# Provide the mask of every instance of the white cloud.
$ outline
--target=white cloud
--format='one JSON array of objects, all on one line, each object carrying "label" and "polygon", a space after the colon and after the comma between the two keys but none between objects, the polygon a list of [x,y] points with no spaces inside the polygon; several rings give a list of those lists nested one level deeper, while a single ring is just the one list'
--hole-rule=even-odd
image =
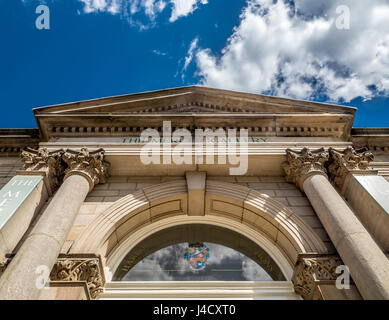
[{"label": "white cloud", "polygon": [[168,247],[158,251],[150,256],[145,258],[139,262],[136,266],[131,269],[130,273],[128,273],[124,276],[123,281],[131,281],[136,280],[137,277],[147,278],[149,282],[150,281],[173,281],[173,277],[167,272],[165,267],[167,260],[166,258],[172,256],[172,247]]},{"label": "white cloud", "polygon": [[248,281],[254,281],[252,280],[259,281],[272,281],[272,279],[268,273],[263,269],[258,266],[259,265],[254,262],[246,257],[243,260],[242,265],[243,277]]},{"label": "white cloud", "polygon": [[161,56],[165,56],[168,54],[166,53],[156,49],[152,50],[152,52],[156,55]]},{"label": "white cloud", "polygon": [[[264,93],[303,99],[312,99],[319,96],[323,96],[332,101],[348,101],[360,96],[367,100],[377,94],[389,95],[389,2],[385,0],[373,0],[369,1],[359,0],[298,0],[285,2],[281,0],[249,0],[240,17],[240,24],[234,30],[225,47],[218,56],[209,49],[196,50],[196,61],[202,84],[207,86],[258,93]],[[336,25],[337,16],[336,9],[340,4],[349,6],[351,15],[351,30],[337,30]]]},{"label": "white cloud", "polygon": [[158,15],[168,7],[171,7],[171,15],[169,21],[173,22],[182,17],[185,17],[197,10],[200,4],[207,4],[209,0],[78,0],[84,3],[84,13],[110,12],[112,14],[119,14],[122,16],[127,18],[132,22],[131,16],[140,13],[144,14],[153,22]]},{"label": "white cloud", "polygon": [[184,65],[181,72],[182,74],[182,78],[183,80],[185,75],[184,72],[185,72],[192,61],[196,50],[197,48],[199,39],[196,37],[197,38],[193,39],[191,43],[186,57],[185,56],[185,60]]},{"label": "white cloud", "polygon": [[178,18],[187,16],[193,12],[197,9],[199,4],[207,4],[209,0],[170,0],[170,1],[173,5],[173,9],[172,14],[169,20],[172,22],[176,21]]},{"label": "white cloud", "polygon": [[[109,9],[111,5],[105,0],[82,0],[80,1],[84,3],[84,9],[85,13],[88,13],[100,11],[109,11]],[[116,1],[111,1],[114,2]]]}]

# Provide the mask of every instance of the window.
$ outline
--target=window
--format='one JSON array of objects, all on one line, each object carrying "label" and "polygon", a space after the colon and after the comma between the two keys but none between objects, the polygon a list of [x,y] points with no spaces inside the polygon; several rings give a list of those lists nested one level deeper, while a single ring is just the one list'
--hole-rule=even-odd
[{"label": "window", "polygon": [[[139,262],[119,279],[121,281],[272,281],[271,276],[264,269],[251,259],[237,251],[219,244],[210,243],[194,244],[182,243],[163,248],[145,258]],[[189,250],[195,253],[190,256]],[[200,258],[196,253],[196,249],[200,254]]]},{"label": "window", "polygon": [[211,225],[188,224],[168,228],[153,234],[130,249],[116,270],[113,276],[113,281],[131,282],[164,281],[264,281],[285,281],[285,278],[279,267],[266,251],[252,241],[240,234],[231,230]]}]

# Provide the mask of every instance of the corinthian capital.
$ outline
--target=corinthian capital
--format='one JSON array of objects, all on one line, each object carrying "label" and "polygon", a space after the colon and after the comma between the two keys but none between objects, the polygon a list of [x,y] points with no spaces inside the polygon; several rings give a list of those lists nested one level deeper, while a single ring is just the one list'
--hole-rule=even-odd
[{"label": "corinthian capital", "polygon": [[105,183],[108,176],[108,163],[104,161],[104,149],[99,149],[94,151],[90,151],[86,148],[82,148],[81,151],[68,150],[64,153],[63,158],[64,162],[68,165],[68,167],[65,172],[65,179],[71,175],[78,174],[84,176],[88,181],[90,185],[90,190],[99,183]]},{"label": "corinthian capital", "polygon": [[366,149],[355,150],[353,147],[349,147],[342,151],[331,148],[329,149],[330,159],[328,169],[331,181],[335,183],[341,190],[345,183],[347,177],[349,173],[365,173],[372,172],[373,169],[370,166],[370,162],[374,160],[374,155]]},{"label": "corinthian capital", "polygon": [[325,163],[327,162],[329,157],[327,153],[324,148],[319,149],[311,151],[307,148],[303,148],[300,152],[289,149],[286,150],[287,155],[287,162],[283,163],[283,168],[285,172],[287,181],[295,184],[302,189],[302,185],[305,179],[310,175],[315,174],[319,174],[326,175]]},{"label": "corinthian capital", "polygon": [[37,150],[26,147],[21,153],[21,158],[24,163],[24,169],[28,172],[44,172],[49,182],[49,192],[55,189],[59,184],[62,178],[64,173],[64,169],[62,163],[61,158],[64,152],[63,150],[50,151],[46,148],[40,148]]}]

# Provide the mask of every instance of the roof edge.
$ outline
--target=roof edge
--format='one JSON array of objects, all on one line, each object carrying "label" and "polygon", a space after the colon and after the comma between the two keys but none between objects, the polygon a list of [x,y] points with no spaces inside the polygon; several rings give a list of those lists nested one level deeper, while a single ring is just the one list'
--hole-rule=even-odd
[{"label": "roof edge", "polygon": [[[102,97],[98,98],[71,102],[60,104],[51,105],[33,108],[33,111],[35,115],[50,109],[71,106],[80,106],[92,103],[94,102],[102,104],[108,100],[124,98],[134,98],[151,95],[156,95],[159,93],[163,93],[184,92],[187,90],[193,90],[199,92],[219,94],[223,94],[232,96],[250,98],[254,100],[259,98],[264,99],[277,99],[282,100],[286,103],[295,104],[300,103],[307,104],[313,104],[318,106],[333,107],[342,110],[346,113],[355,115],[357,108],[353,107],[329,103],[295,99],[254,93],[237,91],[222,89],[208,87],[197,85],[193,85],[191,86],[187,86],[163,89],[121,95]],[[100,105],[97,103],[96,107]]]}]

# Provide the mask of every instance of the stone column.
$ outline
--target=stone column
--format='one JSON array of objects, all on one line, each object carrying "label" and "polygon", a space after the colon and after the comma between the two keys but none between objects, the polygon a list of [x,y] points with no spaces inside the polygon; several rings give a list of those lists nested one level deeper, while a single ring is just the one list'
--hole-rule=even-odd
[{"label": "stone column", "polygon": [[69,150],[65,152],[62,158],[67,165],[64,181],[35,226],[28,236],[0,279],[0,299],[38,299],[41,292],[38,277],[43,276],[48,277],[55,263],[64,242],[72,226],[80,207],[87,195],[97,183],[104,182],[107,175],[107,167],[103,160],[104,153],[102,149],[92,152],[84,148],[79,152]]},{"label": "stone column", "polygon": [[389,182],[383,177],[378,175],[378,171],[373,169],[370,165],[374,158],[374,155],[366,149],[355,150],[354,148],[350,147],[343,150],[329,149],[330,160],[329,161],[328,171],[330,179],[351,206],[360,220],[384,252],[389,252],[389,239],[388,235],[389,225]]},{"label": "stone column", "polygon": [[349,267],[353,280],[364,299],[389,299],[389,261],[344,200],[328,180],[325,165],[328,161],[329,155],[323,148],[315,151],[310,151],[306,148],[299,152],[287,150],[287,161],[284,165],[287,181],[296,183],[306,194],[344,263]]},{"label": "stone column", "polygon": [[64,150],[49,151],[46,147],[38,150],[34,150],[30,148],[25,148],[21,153],[21,158],[24,163],[24,167],[25,171],[18,171],[16,176],[14,176],[0,192],[0,263],[3,261],[6,255],[11,254],[21,239],[28,229],[43,205],[58,185],[59,180],[63,178],[64,173],[61,164],[61,158]]}]

